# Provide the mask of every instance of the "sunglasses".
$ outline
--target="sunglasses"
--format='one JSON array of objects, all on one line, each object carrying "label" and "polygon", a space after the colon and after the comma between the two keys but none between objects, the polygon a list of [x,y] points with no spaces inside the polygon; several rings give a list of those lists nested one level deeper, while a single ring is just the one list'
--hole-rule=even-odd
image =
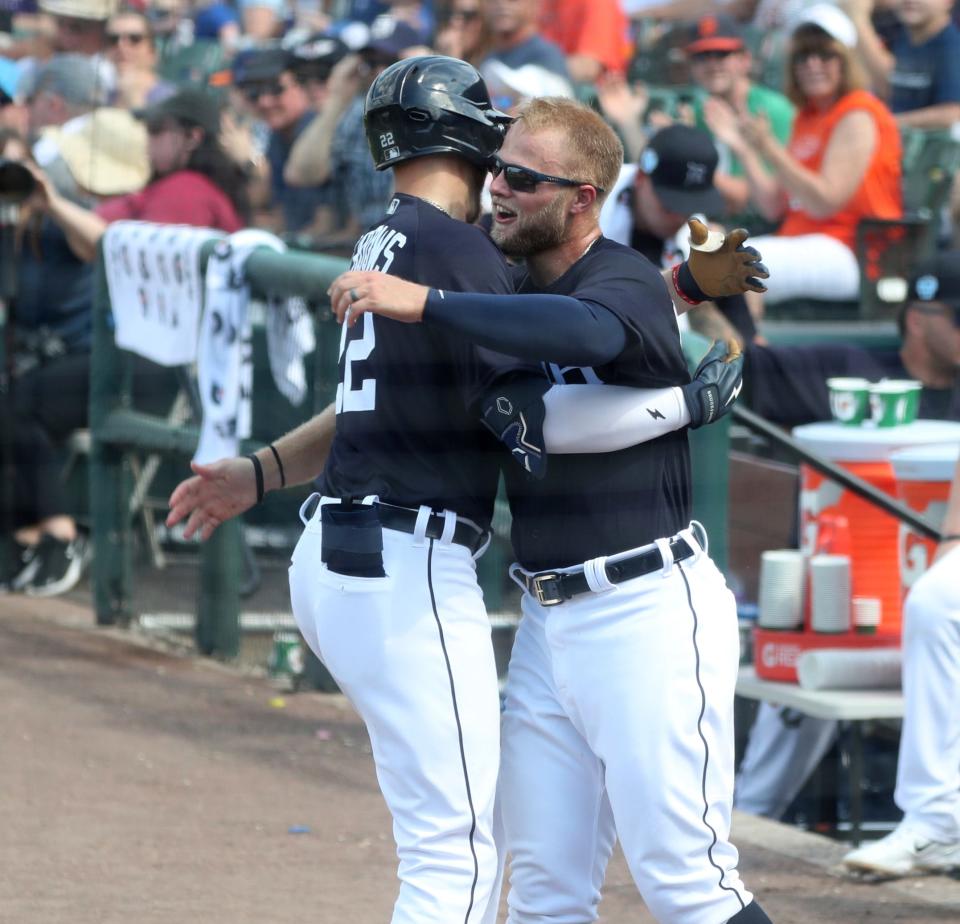
[{"label": "sunglasses", "polygon": [[107,36],[108,41],[111,46],[118,46],[122,41],[132,45],[137,46],[147,39],[146,33],[108,33]]},{"label": "sunglasses", "polygon": [[800,50],[793,53],[791,57],[792,63],[795,65],[805,64],[811,58],[823,63],[840,58],[839,52],[832,50]]},{"label": "sunglasses", "polygon": [[449,12],[448,21],[452,23],[457,21],[470,22],[477,20],[480,15],[479,9],[471,9],[467,10],[456,10]]},{"label": "sunglasses", "polygon": [[263,95],[278,96],[283,94],[288,87],[279,81],[272,82],[249,85],[242,88],[241,91],[249,103],[256,103]]},{"label": "sunglasses", "polygon": [[529,193],[534,192],[538,184],[544,182],[562,186],[573,187],[584,185],[592,186],[600,194],[604,193],[604,189],[592,183],[549,175],[522,166],[504,163],[499,156],[494,155],[491,159],[489,169],[493,177],[498,177],[502,172],[509,188],[514,191]]}]

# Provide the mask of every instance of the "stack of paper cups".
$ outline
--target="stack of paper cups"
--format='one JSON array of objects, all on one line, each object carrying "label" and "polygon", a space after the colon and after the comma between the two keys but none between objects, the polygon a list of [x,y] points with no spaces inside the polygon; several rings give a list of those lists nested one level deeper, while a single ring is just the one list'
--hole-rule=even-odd
[{"label": "stack of paper cups", "polygon": [[859,633],[875,633],[880,624],[882,615],[882,602],[881,598],[856,596],[852,600],[852,619],[855,630]]},{"label": "stack of paper cups", "polygon": [[810,561],[811,615],[812,631],[826,633],[842,633],[850,630],[851,593],[851,565],[849,556],[821,554],[812,556]]},{"label": "stack of paper cups", "polygon": [[792,549],[770,550],[762,552],[759,588],[758,623],[761,627],[768,629],[790,630],[799,627],[803,620],[804,557],[801,551]]}]

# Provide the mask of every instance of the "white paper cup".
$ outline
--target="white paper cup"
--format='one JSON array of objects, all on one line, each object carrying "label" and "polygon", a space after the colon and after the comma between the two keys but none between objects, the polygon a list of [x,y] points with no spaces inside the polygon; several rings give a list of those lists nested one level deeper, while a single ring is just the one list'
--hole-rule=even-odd
[{"label": "white paper cup", "polygon": [[758,608],[758,624],[764,628],[786,630],[795,629],[802,624],[803,610],[804,558],[801,550],[787,549],[783,550],[769,550],[762,553],[761,560]]}]

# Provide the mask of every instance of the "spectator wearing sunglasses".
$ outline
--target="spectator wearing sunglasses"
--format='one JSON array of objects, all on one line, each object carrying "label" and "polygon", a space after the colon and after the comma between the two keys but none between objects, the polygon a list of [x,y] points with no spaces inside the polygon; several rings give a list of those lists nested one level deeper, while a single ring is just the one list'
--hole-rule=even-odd
[{"label": "spectator wearing sunglasses", "polygon": [[233,67],[233,80],[247,111],[266,127],[267,133],[264,156],[255,164],[266,172],[258,176],[259,184],[252,193],[256,225],[274,230],[301,231],[311,226],[319,209],[333,207],[334,200],[331,187],[322,188],[321,184],[308,184],[311,188],[294,188],[285,180],[284,170],[295,142],[315,118],[307,92],[296,76],[294,57],[286,48],[267,46],[237,54]]},{"label": "spectator wearing sunglasses", "polygon": [[789,43],[787,93],[799,108],[789,143],[783,146],[775,136],[766,117],[742,115],[734,122],[714,122],[713,131],[740,159],[750,183],[752,202],[768,220],[781,222],[777,232],[754,240],[772,274],[764,299],[747,294],[756,318],[762,316],[764,303],[800,298],[840,301],[853,300],[859,295],[860,271],[854,250],[857,225],[862,218],[898,218],[902,215],[900,138],[896,121],[887,107],[865,89],[866,81],[854,52],[857,36],[853,23],[838,7],[821,3],[806,8],[796,23]]},{"label": "spectator wearing sunglasses", "polygon": [[692,40],[685,48],[692,79],[705,92],[694,99],[695,125],[709,132],[717,144],[720,162],[713,181],[726,202],[727,220],[731,225],[748,227],[754,234],[773,229],[750,206],[750,186],[739,158],[724,144],[717,140],[712,125],[734,122],[739,114],[764,115],[769,121],[773,135],[783,146],[788,142],[794,115],[793,105],[783,94],[751,81],[752,56],[745,43],[742,28],[731,16],[702,16],[694,26]]},{"label": "spectator wearing sunglasses", "polygon": [[129,9],[113,15],[107,24],[108,56],[116,68],[117,82],[114,105],[126,108],[137,109],[157,103],[174,94],[176,87],[161,79],[156,72],[157,56],[155,41],[150,21],[144,14]]}]

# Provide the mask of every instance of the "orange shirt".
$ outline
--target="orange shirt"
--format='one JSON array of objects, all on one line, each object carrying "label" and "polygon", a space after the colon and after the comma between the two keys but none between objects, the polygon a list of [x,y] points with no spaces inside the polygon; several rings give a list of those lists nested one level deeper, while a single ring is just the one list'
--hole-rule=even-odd
[{"label": "orange shirt", "polygon": [[606,70],[621,73],[625,71],[632,50],[627,19],[618,0],[542,0],[540,22],[542,35],[560,46],[566,55],[579,54],[599,60]]},{"label": "orange shirt", "polygon": [[857,223],[863,217],[896,218],[902,217],[901,170],[901,145],[899,132],[894,118],[888,108],[869,92],[858,90],[843,96],[827,113],[805,108],[797,113],[788,147],[789,152],[809,170],[819,171],[830,138],[838,122],[852,110],[865,110],[872,116],[877,128],[877,143],[870,163],[859,187],[849,201],[829,218],[815,218],[791,203],[778,234],[791,236],[804,234],[821,233],[834,237],[854,249]]}]

